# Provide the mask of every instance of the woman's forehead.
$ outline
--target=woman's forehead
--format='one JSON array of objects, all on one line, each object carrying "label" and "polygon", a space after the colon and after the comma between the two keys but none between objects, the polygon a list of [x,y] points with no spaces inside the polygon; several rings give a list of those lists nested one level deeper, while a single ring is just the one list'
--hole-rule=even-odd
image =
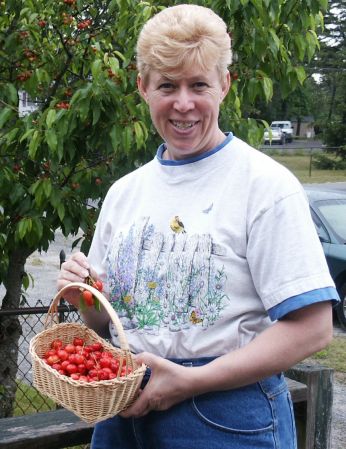
[{"label": "woman's forehead", "polygon": [[206,69],[190,65],[192,66],[187,67],[186,66],[182,69],[166,70],[168,71],[150,70],[149,73],[149,79],[156,80],[160,79],[179,80],[185,79],[186,80],[204,79],[212,77],[219,74],[216,67],[206,70]]}]

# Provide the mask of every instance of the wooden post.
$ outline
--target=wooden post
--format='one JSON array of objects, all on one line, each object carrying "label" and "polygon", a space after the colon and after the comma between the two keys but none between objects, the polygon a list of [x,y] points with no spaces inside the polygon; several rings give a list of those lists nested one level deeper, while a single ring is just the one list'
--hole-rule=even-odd
[{"label": "wooden post", "polygon": [[331,431],[332,415],[333,393],[333,369],[322,366],[317,366],[298,364],[287,371],[286,375],[291,378],[307,385],[307,403],[303,410],[300,407],[298,419],[305,419],[305,426],[297,426],[298,433],[305,429],[305,449],[331,449]]}]

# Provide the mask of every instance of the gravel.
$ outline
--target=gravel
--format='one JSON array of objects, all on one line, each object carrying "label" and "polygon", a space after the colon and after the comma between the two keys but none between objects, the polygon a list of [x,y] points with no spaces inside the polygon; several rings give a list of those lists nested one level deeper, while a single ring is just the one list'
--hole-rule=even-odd
[{"label": "gravel", "polygon": [[[60,262],[59,255],[61,250],[64,250],[67,258],[72,252],[71,246],[74,239],[64,237],[61,232],[56,232],[55,241],[50,246],[48,251],[43,253],[36,252],[29,257],[26,266],[26,271],[33,276],[34,284],[27,290],[26,295],[27,301],[30,306],[39,305],[49,305],[56,292],[56,281],[59,269]],[[339,373],[335,373],[334,382],[334,395],[332,425],[332,442],[331,449],[346,449],[346,444],[345,426],[346,420],[346,374]],[[38,332],[42,329],[42,324],[35,324],[33,330],[34,317],[29,317],[27,323],[23,329],[23,333],[27,341]],[[21,353],[19,357],[19,362],[22,363],[23,374],[31,368],[25,358],[29,349],[23,338],[20,344]],[[338,327],[334,327],[334,336],[346,337],[346,332]],[[2,298],[4,293],[4,288],[0,285],[0,298]]]}]

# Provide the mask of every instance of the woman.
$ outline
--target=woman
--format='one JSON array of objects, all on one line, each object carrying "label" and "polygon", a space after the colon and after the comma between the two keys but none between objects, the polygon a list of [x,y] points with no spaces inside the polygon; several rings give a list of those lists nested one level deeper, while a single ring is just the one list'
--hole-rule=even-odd
[{"label": "woman", "polygon": [[[118,416],[98,424],[93,435],[92,448],[233,448],[296,448],[295,430],[289,394],[281,372],[328,344],[332,337],[331,302],[338,299],[300,184],[287,170],[235,137],[220,130],[218,123],[219,108],[230,87],[230,77],[227,68],[231,61],[230,39],[224,22],[208,8],[192,5],[179,5],[164,10],[147,22],[139,36],[137,51],[139,92],[148,105],[154,125],[164,142],[151,162],[116,182],[110,189],[104,202],[88,257],[78,252],[62,265],[58,289],[72,281],[82,281],[90,270],[106,284],[109,299],[122,320],[131,349],[137,354],[137,360],[148,365],[151,373],[134,404]],[[89,311],[84,316],[85,322],[104,336],[109,331],[113,342],[117,346],[117,336],[106,314]],[[76,305],[79,294],[70,291],[68,299]]]}]

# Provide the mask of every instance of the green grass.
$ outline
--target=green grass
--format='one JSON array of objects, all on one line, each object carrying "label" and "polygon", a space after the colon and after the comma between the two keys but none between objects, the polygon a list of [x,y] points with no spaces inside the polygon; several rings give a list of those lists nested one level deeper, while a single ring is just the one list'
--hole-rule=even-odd
[{"label": "green grass", "polygon": [[336,371],[346,374],[346,337],[334,337],[331,343],[323,350],[313,355],[310,359],[314,360],[319,363],[328,367],[332,368]]},{"label": "green grass", "polygon": [[316,365],[320,365],[334,369],[334,375],[337,380],[342,383],[346,384],[346,337],[334,337],[331,343],[324,349],[316,353],[303,361],[301,362],[304,364]]},{"label": "green grass", "polygon": [[346,177],[346,170],[321,170],[317,169],[310,165],[311,159],[309,154],[303,155],[298,153],[298,154],[276,154],[272,154],[271,157],[294,173],[297,178],[303,183],[315,183],[334,182],[338,182],[345,181]]},{"label": "green grass", "polygon": [[18,385],[16,393],[14,416],[19,416],[34,413],[38,411],[46,411],[51,410],[56,408],[56,407],[53,401],[46,397],[41,395],[36,389],[22,382],[18,381],[17,382]]}]

